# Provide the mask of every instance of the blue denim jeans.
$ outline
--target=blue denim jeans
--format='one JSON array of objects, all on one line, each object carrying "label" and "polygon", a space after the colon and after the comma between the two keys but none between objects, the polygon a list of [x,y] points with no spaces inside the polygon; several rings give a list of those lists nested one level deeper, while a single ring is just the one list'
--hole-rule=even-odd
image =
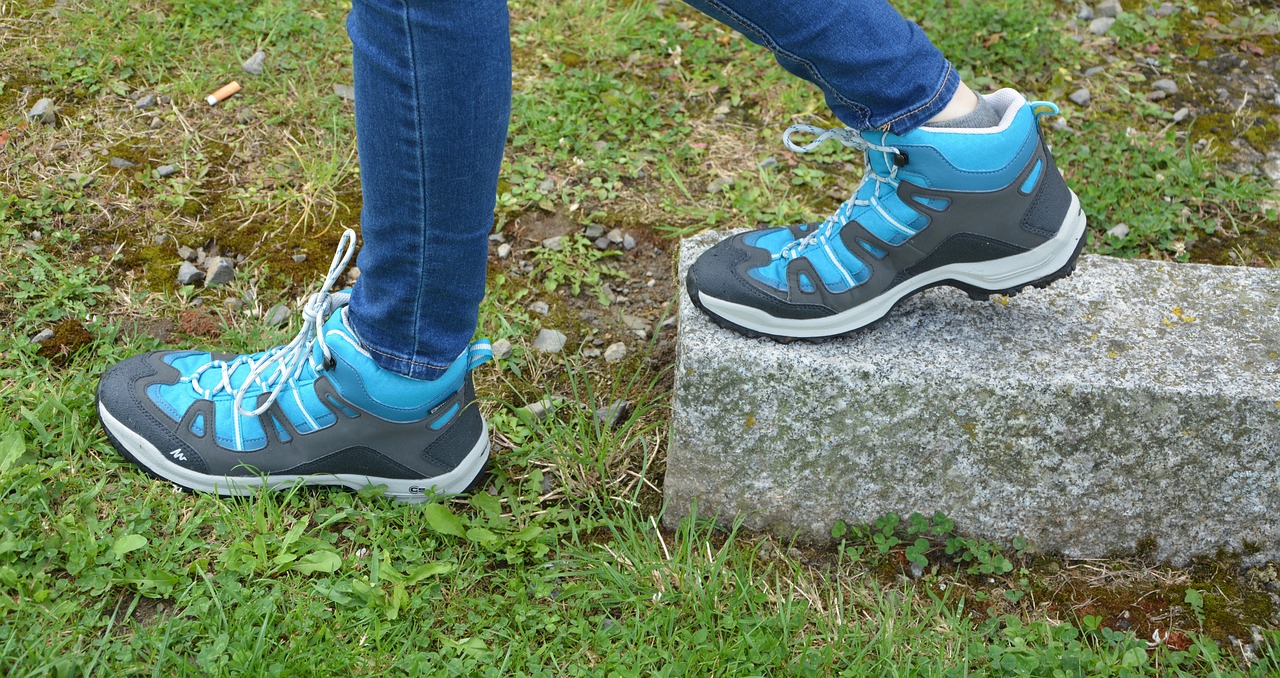
[{"label": "blue denim jeans", "polygon": [[[357,133],[363,195],[361,226],[364,243],[357,262],[361,272],[348,309],[352,326],[379,366],[415,378],[434,379],[461,354],[475,331],[484,288],[487,247],[510,111],[511,73],[508,14],[505,0],[355,0],[347,25],[354,52]],[[772,51],[783,68],[821,88],[833,113],[848,126],[861,129],[884,127],[906,133],[943,109],[960,83],[956,72],[924,35],[884,0],[685,0]]]}]

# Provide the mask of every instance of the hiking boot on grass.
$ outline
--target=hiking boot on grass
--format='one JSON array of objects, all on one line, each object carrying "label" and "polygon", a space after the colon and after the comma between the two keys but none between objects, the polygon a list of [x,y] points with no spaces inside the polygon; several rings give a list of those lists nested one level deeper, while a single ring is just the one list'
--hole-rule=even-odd
[{"label": "hiking boot on grass", "polygon": [[[829,138],[866,152],[866,171],[857,192],[823,223],[759,230],[732,236],[703,253],[687,273],[687,287],[691,300],[718,324],[747,335],[781,339],[835,337],[881,320],[900,301],[931,286],[948,285],[965,290],[975,300],[994,294],[1012,295],[1027,286],[1041,287],[1070,274],[1085,243],[1086,219],[1075,194],[1066,186],[1039,132],[1038,117],[1058,111],[1052,103],[1028,101],[1014,90],[1005,89],[984,97],[999,124],[980,128],[923,126],[900,136],[886,131],[825,130],[800,124],[789,129],[783,139],[792,150],[805,153]],[[789,140],[795,131],[819,135],[811,143],[800,147]]]},{"label": "hiking boot on grass", "polygon": [[150,473],[185,488],[224,495],[247,495],[261,488],[278,489],[296,485],[385,486],[387,496],[412,503],[433,495],[467,492],[481,477],[490,452],[486,424],[477,408],[469,371],[492,357],[487,340],[473,342],[438,380],[413,380],[377,366],[352,331],[347,318],[348,293],[330,291],[354,252],[355,233],[346,231],[321,290],[310,297],[303,310],[304,325],[293,342],[251,355],[228,355],[194,351],[158,351],[130,358],[106,371],[97,391],[98,412],[109,438],[122,454]]}]

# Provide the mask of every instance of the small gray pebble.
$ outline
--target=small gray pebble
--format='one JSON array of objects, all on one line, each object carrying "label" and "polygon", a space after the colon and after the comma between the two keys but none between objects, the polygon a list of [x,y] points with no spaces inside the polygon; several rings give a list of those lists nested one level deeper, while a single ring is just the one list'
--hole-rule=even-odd
[{"label": "small gray pebble", "polygon": [[600,356],[602,352],[599,348],[588,347],[582,349],[580,353],[583,357],[588,358],[596,358]]},{"label": "small gray pebble", "polygon": [[544,316],[549,315],[549,305],[543,301],[535,301],[529,304],[528,309],[530,312]]},{"label": "small gray pebble", "polygon": [[1069,94],[1068,98],[1074,103],[1081,106],[1087,106],[1091,101],[1091,92],[1086,88],[1081,88]]},{"label": "small gray pebble", "polygon": [[637,245],[635,240],[630,234],[626,234],[623,239],[623,246],[625,250],[633,250]]},{"label": "small gray pebble", "polygon": [[112,167],[123,169],[131,168],[136,166],[137,164],[126,159],[112,156],[114,157],[109,157],[108,164]]},{"label": "small gray pebble", "polygon": [[164,125],[163,121],[158,117],[154,117],[149,124],[150,129],[158,129]]},{"label": "small gray pebble", "polygon": [[1086,5],[1080,8],[1076,16],[1079,21],[1091,21],[1094,17],[1094,9]]},{"label": "small gray pebble", "polygon": [[304,253],[291,255],[291,259],[295,262],[300,264],[307,261],[308,255]]},{"label": "small gray pebble", "polygon": [[229,311],[238,312],[244,308],[244,302],[238,298],[230,297],[224,300],[223,304]]},{"label": "small gray pebble", "polygon": [[512,248],[510,244],[506,243],[501,243],[497,249],[497,257],[504,259],[510,256]]},{"label": "small gray pebble", "polygon": [[549,398],[526,404],[518,410],[538,421],[545,420],[557,407],[557,403],[553,400]]},{"label": "small gray pebble", "polygon": [[1087,77],[1091,77],[1095,75],[1104,71],[1106,67],[1100,66],[1095,66],[1089,68],[1084,71],[1084,75]]},{"label": "small gray pebble", "polygon": [[219,256],[209,258],[205,265],[206,273],[205,286],[210,287],[223,285],[229,283],[234,279],[235,267],[234,260],[228,257]]},{"label": "small gray pebble", "polygon": [[1190,113],[1189,107],[1181,108],[1173,114],[1172,119],[1173,123],[1178,123],[1182,121],[1187,118]]},{"label": "small gray pebble", "polygon": [[45,328],[35,335],[31,337],[31,343],[43,343],[55,337],[55,332],[49,328]]},{"label": "small gray pebble", "polygon": [[265,324],[270,327],[279,327],[285,325],[292,314],[288,308],[282,304],[276,304],[267,311],[264,317]]},{"label": "small gray pebble", "polygon": [[612,363],[617,362],[625,358],[627,351],[626,345],[622,342],[617,342],[608,346],[604,351],[603,356],[606,362]]},{"label": "small gray pebble", "polygon": [[622,321],[625,326],[642,338],[647,337],[648,324],[645,320],[636,316],[628,314],[623,314]]},{"label": "small gray pebble", "polygon": [[602,152],[608,148],[608,143],[602,140],[598,140],[592,144],[593,149],[598,152]]},{"label": "small gray pebble", "polygon": [[533,343],[533,348],[542,352],[555,354],[562,351],[567,342],[567,336],[557,330],[541,329]]},{"label": "small gray pebble", "polygon": [[538,187],[538,192],[545,194],[549,193],[556,188],[556,183],[554,179],[548,177],[541,182]]},{"label": "small gray pebble", "polygon": [[556,236],[551,238],[548,238],[542,241],[542,246],[548,250],[557,251],[561,251],[563,248],[563,236]]},{"label": "small gray pebble", "polygon": [[597,409],[595,413],[596,419],[600,422],[602,426],[608,429],[613,429],[623,422],[629,413],[631,406],[629,402],[625,400],[619,400],[606,407]]},{"label": "small gray pebble", "polygon": [[1168,2],[1164,2],[1156,9],[1155,14],[1158,17],[1167,17],[1177,13],[1178,9],[1174,4]]},{"label": "small gray pebble", "polygon": [[157,246],[161,246],[165,245],[171,241],[172,237],[167,234],[159,234],[153,237],[153,244]]},{"label": "small gray pebble", "polygon": [[1118,239],[1121,239],[1127,236],[1130,232],[1130,227],[1123,223],[1118,223],[1107,231],[1108,235]]},{"label": "small gray pebble", "polygon": [[624,235],[621,230],[616,228],[611,230],[607,233],[606,237],[611,243],[618,244],[622,243],[624,239]]},{"label": "small gray pebble", "polygon": [[196,261],[196,251],[189,247],[184,245],[178,247],[177,253],[180,259],[190,262]]},{"label": "small gray pebble", "polygon": [[506,339],[500,339],[493,342],[491,346],[493,354],[496,359],[505,359],[511,356],[512,352],[512,345],[510,341]]},{"label": "small gray pebble", "polygon": [[762,170],[769,169],[775,167],[779,164],[778,160],[774,157],[771,156],[764,159],[758,163],[758,169]]},{"label": "small gray pebble", "polygon": [[355,99],[355,91],[353,86],[344,84],[333,84],[333,93],[344,99],[354,101]]},{"label": "small gray pebble", "polygon": [[728,187],[732,185],[733,181],[731,178],[718,177],[707,184],[706,193],[713,194],[719,193]]},{"label": "small gray pebble", "polygon": [[177,276],[177,281],[179,285],[193,285],[205,279],[205,274],[190,262],[184,261],[179,268]]},{"label": "small gray pebble", "polygon": [[1166,92],[1159,90],[1154,90],[1147,93],[1146,99],[1153,102],[1162,100],[1168,96]]},{"label": "small gray pebble", "polygon": [[1180,90],[1174,80],[1167,78],[1162,78],[1152,83],[1152,86],[1157,90],[1170,94],[1175,94]]},{"label": "small gray pebble", "polygon": [[1098,36],[1104,35],[1109,31],[1116,20],[1111,17],[1100,17],[1091,21],[1088,27],[1088,31],[1092,34]]},{"label": "small gray pebble", "polygon": [[604,251],[608,249],[611,243],[609,239],[605,236],[601,236],[595,240],[593,244],[596,249]]},{"label": "small gray pebble", "polygon": [[491,241],[502,243],[506,242],[506,238],[504,234],[500,232],[496,233],[492,233],[488,236],[488,240]]},{"label": "small gray pebble", "polygon": [[159,178],[167,178],[177,173],[177,168],[173,165],[162,165],[156,168],[156,173]]},{"label": "small gray pebble", "polygon": [[85,188],[94,183],[96,179],[95,175],[75,172],[67,175],[67,180],[80,188]]},{"label": "small gray pebble", "polygon": [[257,50],[252,56],[242,63],[241,67],[244,72],[253,75],[259,75],[263,72],[266,56],[265,52],[261,50]]},{"label": "small gray pebble", "polygon": [[52,98],[41,98],[29,111],[27,115],[28,120],[45,124],[53,124],[56,120],[56,107]]},{"label": "small gray pebble", "polygon": [[1103,0],[1096,7],[1095,12],[1097,16],[1107,18],[1115,18],[1124,11],[1119,0]]},{"label": "small gray pebble", "polygon": [[154,107],[157,102],[157,98],[155,94],[147,94],[137,99],[134,105],[135,109],[142,110]]},{"label": "small gray pebble", "polygon": [[594,240],[604,235],[605,231],[602,226],[593,224],[585,227],[583,233],[589,239]]}]

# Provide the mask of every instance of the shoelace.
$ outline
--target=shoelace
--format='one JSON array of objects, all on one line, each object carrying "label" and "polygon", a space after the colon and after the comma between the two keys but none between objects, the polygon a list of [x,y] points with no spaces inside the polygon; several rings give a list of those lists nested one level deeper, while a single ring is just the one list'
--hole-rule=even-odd
[{"label": "shoelace", "polygon": [[[805,237],[787,244],[773,256],[773,260],[797,258],[813,247],[823,248],[852,286],[852,279],[829,248],[828,241],[852,218],[854,208],[874,206],[872,201],[879,192],[880,185],[886,185],[895,190],[899,182],[897,175],[899,164],[893,160],[887,163],[890,168],[889,176],[882,176],[874,170],[869,153],[882,152],[897,159],[903,157],[900,150],[891,146],[876,144],[863,139],[857,130],[846,128],[826,129],[810,125],[798,124],[788,128],[783,135],[784,144],[791,150],[798,153],[809,153],[831,138],[848,147],[856,148],[866,154],[863,180],[852,196],[818,227]],[[804,145],[798,145],[791,140],[791,135],[800,132],[816,135],[812,141]],[[867,181],[875,181],[876,187],[869,199],[858,198]]]},{"label": "shoelace", "polygon": [[[250,417],[259,416],[269,408],[286,388],[297,380],[309,362],[313,343],[318,342],[324,357],[324,367],[332,367],[333,357],[323,335],[323,322],[328,311],[332,288],[354,254],[356,237],[355,232],[348,228],[343,233],[323,284],[318,292],[312,294],[302,308],[303,326],[296,337],[289,343],[258,354],[240,356],[231,361],[212,361],[195,370],[189,378],[194,390],[203,397],[211,398],[220,391],[234,394],[234,407],[238,414]],[[244,410],[242,401],[253,384],[269,394],[268,398],[253,410]],[[211,369],[221,370],[221,378],[211,389],[203,389],[199,383],[200,375]],[[233,373],[242,366],[249,366],[250,372],[239,388],[233,387],[230,381]],[[239,417],[236,417],[235,430],[237,442],[241,437]],[[312,364],[312,370],[319,371],[322,367]],[[272,367],[276,368],[267,374]]]}]

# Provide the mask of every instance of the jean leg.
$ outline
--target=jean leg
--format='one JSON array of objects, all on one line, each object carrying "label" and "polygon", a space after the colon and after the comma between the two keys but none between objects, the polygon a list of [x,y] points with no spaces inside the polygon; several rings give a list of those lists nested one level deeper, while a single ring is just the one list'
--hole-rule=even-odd
[{"label": "jean leg", "polygon": [[511,69],[509,18],[505,0],[355,0],[346,25],[353,45],[356,122],[363,197],[361,228],[364,243],[358,259],[361,275],[353,291],[348,314],[354,330],[380,366],[413,378],[434,379],[461,354],[474,333],[484,291],[488,233],[492,227],[498,177],[510,117]]},{"label": "jean leg", "polygon": [[945,107],[960,83],[959,75],[917,25],[907,20],[884,0],[685,0],[688,4],[742,33],[750,40],[771,50],[784,69],[820,87],[831,110],[844,124],[856,129],[886,129],[899,134],[908,132],[933,117]]}]

